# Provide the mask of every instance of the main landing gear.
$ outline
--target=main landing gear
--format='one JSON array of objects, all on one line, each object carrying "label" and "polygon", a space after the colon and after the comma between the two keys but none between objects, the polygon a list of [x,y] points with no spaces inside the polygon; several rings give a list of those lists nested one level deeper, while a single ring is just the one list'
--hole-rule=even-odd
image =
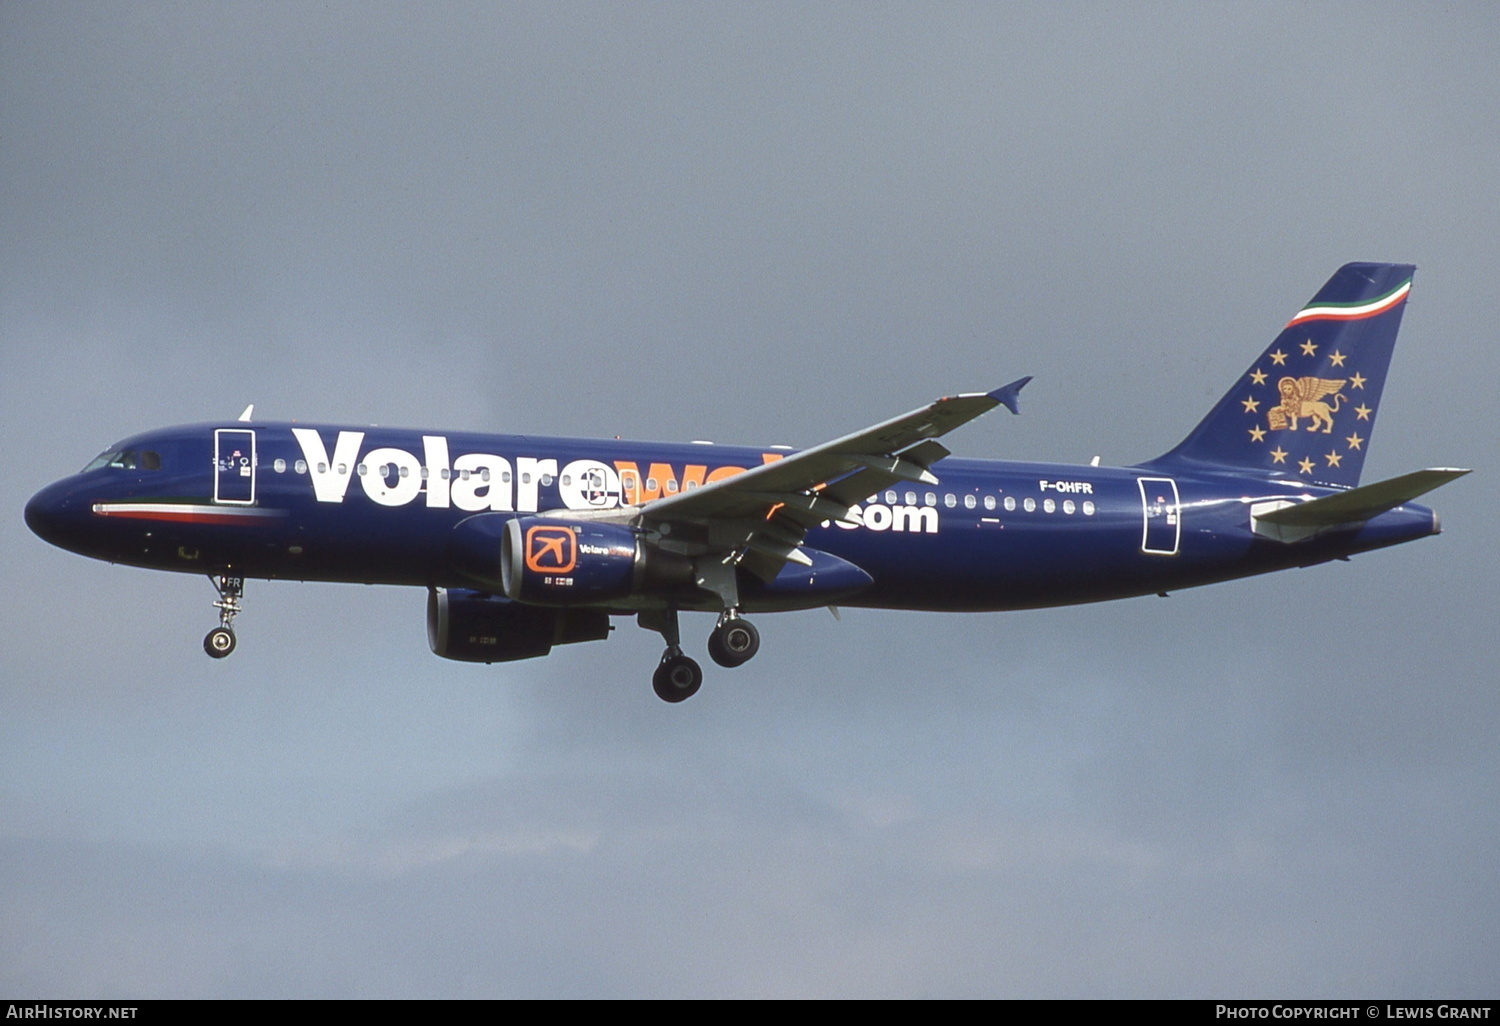
[{"label": "main landing gear", "polygon": [[[697,692],[703,681],[703,671],[698,662],[683,653],[680,643],[677,609],[643,612],[638,617],[641,626],[661,633],[667,644],[662,659],[653,675],[653,687],[658,697],[670,703],[681,702]],[[759,647],[759,633],[751,623],[740,616],[737,610],[727,610],[709,636],[708,647],[711,658],[723,667],[735,667],[743,664],[755,655]]]},{"label": "main landing gear", "polygon": [[213,604],[220,611],[220,625],[209,631],[204,640],[205,653],[216,659],[225,658],[233,652],[236,646],[236,637],[232,627],[233,619],[242,609],[240,602],[244,592],[244,579],[240,577],[220,576],[212,579],[221,599]]},{"label": "main landing gear", "polygon": [[685,655],[676,646],[669,646],[653,676],[653,687],[658,697],[670,703],[680,702],[690,697],[698,691],[703,681],[703,671],[697,661]]},{"label": "main landing gear", "polygon": [[757,653],[760,642],[758,630],[748,621],[739,616],[738,611],[730,610],[723,613],[708,639],[708,651],[714,662],[726,668],[738,667],[748,661]]}]

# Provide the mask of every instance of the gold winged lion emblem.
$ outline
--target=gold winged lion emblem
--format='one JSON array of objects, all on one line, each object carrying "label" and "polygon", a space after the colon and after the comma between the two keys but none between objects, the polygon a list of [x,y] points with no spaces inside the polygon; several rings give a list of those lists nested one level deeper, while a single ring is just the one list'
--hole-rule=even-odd
[{"label": "gold winged lion emblem", "polygon": [[[1268,427],[1273,430],[1297,430],[1299,419],[1306,418],[1310,421],[1306,431],[1317,432],[1321,426],[1322,433],[1333,433],[1333,414],[1337,412],[1344,397],[1340,391],[1348,379],[1322,379],[1312,375],[1299,378],[1283,377],[1278,384],[1280,403],[1267,411]],[[1334,398],[1332,405],[1322,400],[1331,394]]]}]

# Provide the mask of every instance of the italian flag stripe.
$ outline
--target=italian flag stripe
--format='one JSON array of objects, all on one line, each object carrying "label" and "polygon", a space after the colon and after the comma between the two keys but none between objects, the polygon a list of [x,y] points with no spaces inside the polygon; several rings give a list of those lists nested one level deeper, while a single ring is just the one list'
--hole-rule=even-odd
[{"label": "italian flag stripe", "polygon": [[1411,287],[1410,280],[1383,296],[1373,300],[1351,303],[1325,303],[1306,307],[1287,323],[1287,327],[1314,320],[1356,320],[1376,316],[1389,310],[1400,304],[1407,296]]}]

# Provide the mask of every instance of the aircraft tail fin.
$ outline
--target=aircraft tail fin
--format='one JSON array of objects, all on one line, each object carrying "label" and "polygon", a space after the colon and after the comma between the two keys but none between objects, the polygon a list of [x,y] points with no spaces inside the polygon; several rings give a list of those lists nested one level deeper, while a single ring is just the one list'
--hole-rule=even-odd
[{"label": "aircraft tail fin", "polygon": [[1407,264],[1351,263],[1340,268],[1295,317],[1182,443],[1148,465],[1156,467],[1183,463],[1260,470],[1268,474],[1337,487],[1357,487],[1415,267]]}]

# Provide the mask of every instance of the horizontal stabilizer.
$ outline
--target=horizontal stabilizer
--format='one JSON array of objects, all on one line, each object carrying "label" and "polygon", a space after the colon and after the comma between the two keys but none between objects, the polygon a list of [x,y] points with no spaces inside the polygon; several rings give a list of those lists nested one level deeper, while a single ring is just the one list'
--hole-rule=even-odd
[{"label": "horizontal stabilizer", "polygon": [[1282,527],[1315,529],[1363,522],[1437,488],[1470,472],[1466,469],[1433,468],[1421,470],[1333,495],[1255,515],[1257,521]]}]

